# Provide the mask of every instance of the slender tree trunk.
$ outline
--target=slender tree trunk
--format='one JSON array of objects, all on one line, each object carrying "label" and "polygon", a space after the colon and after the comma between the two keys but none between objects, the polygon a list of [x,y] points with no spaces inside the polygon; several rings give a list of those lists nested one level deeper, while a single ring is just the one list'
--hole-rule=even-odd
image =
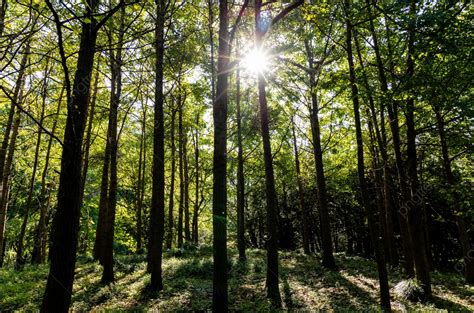
[{"label": "slender tree trunk", "polygon": [[[44,252],[42,248],[46,240],[46,219],[48,212],[49,207],[50,189],[49,183],[46,182],[47,176],[49,169],[49,164],[53,139],[54,138],[50,136],[48,143],[44,166],[41,179],[40,204],[40,215],[36,229],[34,244],[32,254],[32,263],[37,264],[42,263],[45,257]],[[63,86],[61,90],[56,112],[54,119],[53,125],[51,130],[51,134],[55,135],[58,120],[65,87]]]},{"label": "slender tree trunk", "polygon": [[316,92],[316,86],[313,61],[313,58],[310,45],[308,41],[305,41],[306,50],[308,59],[308,63],[310,71],[309,77],[309,81],[311,93],[311,100],[312,106],[310,110],[311,127],[313,142],[313,152],[315,160],[317,188],[317,202],[320,215],[320,222],[322,245],[323,266],[327,268],[335,268],[336,266],[333,255],[332,247],[331,228],[328,208],[326,186],[322,153],[323,153],[321,145],[321,134],[319,120],[319,107]]},{"label": "slender tree trunk", "polygon": [[150,290],[160,290],[163,288],[162,277],[162,257],[164,230],[164,208],[165,194],[164,131],[164,114],[163,107],[164,101],[163,86],[164,40],[165,42],[164,29],[167,1],[165,0],[155,0],[156,4],[155,39],[155,51],[156,55],[155,64],[155,99],[153,157],[153,162],[152,177],[153,181],[152,188],[152,202],[150,212],[148,251],[148,270],[151,274]]},{"label": "slender tree trunk", "polygon": [[[94,119],[95,111],[95,107],[97,99],[98,85],[99,76],[100,54],[97,61],[96,70],[94,81],[92,98],[90,104],[90,111],[88,115],[88,124],[86,134],[86,138],[84,144],[84,151],[83,165],[81,179],[81,205],[82,207],[84,197],[85,187],[87,179],[87,175],[89,164],[89,153],[91,144],[92,128]],[[88,240],[89,226],[89,219],[87,219],[86,224],[86,229],[80,243],[80,251],[84,253],[87,249],[89,238]]]},{"label": "slender tree trunk", "polygon": [[184,237],[186,242],[191,242],[190,222],[189,201],[189,170],[187,152],[187,130],[184,130],[183,147],[183,160],[184,182]]},{"label": "slender tree trunk", "polygon": [[137,190],[137,223],[136,227],[137,253],[142,253],[143,250],[142,245],[143,229],[142,220],[144,192],[145,178],[145,164],[146,130],[146,125],[147,107],[145,104],[143,107],[143,117],[141,125],[141,134],[140,145],[139,164],[138,179]]},{"label": "slender tree trunk", "polygon": [[125,6],[122,6],[120,14],[120,26],[118,34],[118,42],[115,49],[115,55],[112,50],[110,54],[111,58],[112,87],[110,103],[109,120],[110,136],[108,140],[110,143],[110,183],[107,199],[107,209],[104,227],[105,232],[104,236],[103,265],[103,273],[101,281],[104,283],[109,283],[114,281],[113,260],[113,251],[114,229],[116,208],[117,188],[118,184],[117,175],[118,141],[117,127],[118,111],[122,88],[122,50],[125,26],[124,22],[125,16]]},{"label": "slender tree trunk", "polygon": [[442,149],[443,163],[445,174],[445,178],[453,194],[454,203],[454,214],[462,247],[464,262],[464,273],[466,282],[471,284],[474,283],[474,259],[470,254],[472,250],[464,219],[456,210],[459,210],[460,203],[459,200],[459,195],[456,190],[456,180],[451,168],[451,161],[449,154],[448,145],[445,132],[445,123],[442,114],[438,108],[434,107],[437,123],[438,133]]},{"label": "slender tree trunk", "polygon": [[109,139],[111,136],[110,116],[108,126],[106,144],[104,154],[104,159],[102,169],[101,186],[100,190],[99,207],[99,213],[96,230],[96,235],[94,245],[93,255],[95,260],[98,260],[102,265],[103,259],[104,240],[105,226],[105,222],[107,210],[108,200],[107,202],[109,184],[110,170],[110,157],[111,143]]},{"label": "slender tree trunk", "polygon": [[175,126],[176,110],[172,107],[171,112],[170,140],[171,142],[171,170],[170,187],[168,213],[167,235],[166,244],[166,249],[171,249],[173,241],[173,232],[174,220],[173,216],[174,204],[174,196],[175,174],[176,168],[175,153],[176,149],[175,138]]},{"label": "slender tree trunk", "polygon": [[297,142],[296,137],[294,117],[291,118],[292,126],[293,144],[295,159],[295,165],[297,178],[298,188],[299,202],[301,215],[301,219],[303,224],[303,233],[302,231],[303,239],[303,245],[304,253],[310,255],[310,246],[309,242],[310,236],[310,226],[308,216],[308,211],[304,199],[304,193],[302,180],[300,166],[299,156]]},{"label": "slender tree trunk", "polygon": [[[407,170],[408,174],[410,191],[411,191],[410,198],[412,205],[407,205],[409,219],[411,231],[411,235],[414,251],[414,258],[416,277],[422,285],[425,297],[431,297],[431,284],[430,269],[427,256],[425,238],[426,223],[422,200],[423,195],[420,195],[418,176],[416,142],[416,134],[414,116],[415,105],[414,99],[411,95],[406,102],[406,106],[407,146]],[[416,18],[416,1],[410,1],[410,15],[412,20],[409,24],[408,35],[407,73],[408,79],[412,79],[414,72],[414,63],[413,56],[415,47],[414,44],[415,37],[414,22]]]},{"label": "slender tree trunk", "polygon": [[[236,76],[236,103],[237,125],[237,137],[238,157],[237,180],[237,243],[240,261],[246,261],[245,244],[245,191],[244,168],[243,152],[242,141],[242,131],[241,100],[240,75],[240,71],[241,70],[237,69]],[[238,45],[236,49],[239,49]]]},{"label": "slender tree trunk", "polygon": [[[5,19],[6,13],[8,6],[8,1],[6,0],[2,0],[0,6],[0,37],[2,37],[5,26]],[[0,245],[0,249],[1,251],[1,247]],[[1,260],[1,255],[0,258]]]},{"label": "slender tree trunk", "polygon": [[[214,131],[213,177],[213,258],[214,262],[213,273],[213,312],[226,312],[228,309],[228,286],[227,239],[227,186],[226,182],[227,178],[227,153],[226,149],[227,143],[227,120],[228,98],[228,66],[229,58],[228,5],[226,0],[219,0],[219,38],[216,91],[216,96],[213,107]],[[212,13],[212,6],[209,11]]]},{"label": "slender tree trunk", "polygon": [[[10,139],[10,134],[12,131],[12,127],[14,123],[15,107],[15,102],[19,102],[21,99],[22,90],[24,83],[25,70],[30,51],[29,41],[26,46],[20,63],[20,67],[14,90],[12,97],[13,101],[11,103],[6,124],[5,126],[2,143],[0,150],[0,265],[3,263],[4,241],[6,222],[8,190],[7,182],[11,165],[6,164],[7,152],[9,145],[9,141],[14,139]],[[6,0],[1,4],[6,6]]]},{"label": "slender tree trunk", "polygon": [[196,122],[195,143],[195,149],[194,153],[195,157],[195,199],[193,216],[192,223],[192,237],[194,244],[198,244],[199,240],[198,231],[198,225],[199,205],[200,201],[199,196],[199,177],[200,173],[199,162],[199,128],[200,116],[199,111],[196,115]]},{"label": "slender tree trunk", "polygon": [[[83,138],[86,121],[86,113],[88,108],[90,83],[93,65],[98,26],[93,14],[99,4],[95,1],[88,1],[85,16],[89,18],[92,23],[82,23],[82,30],[75,76],[73,86],[67,86],[67,98],[68,111],[65,129],[61,162],[61,170],[58,194],[57,210],[54,216],[52,231],[52,243],[50,251],[50,270],[42,305],[41,312],[66,312],[70,305],[78,239],[81,198],[81,171]],[[51,2],[47,5],[52,8]]]},{"label": "slender tree trunk", "polygon": [[[389,122],[392,135],[393,145],[398,176],[402,199],[402,203],[406,203],[409,198],[409,194],[404,166],[401,154],[400,132],[398,122],[398,117],[397,106],[393,99],[389,99],[388,86],[384,66],[380,53],[377,36],[375,30],[373,19],[369,20],[370,24],[370,28],[373,40],[373,46],[376,57],[378,72],[382,91],[384,96],[383,100],[387,102],[387,110],[389,118]],[[410,231],[406,212],[403,211],[403,205],[399,210],[398,214],[404,254],[404,267],[407,276],[414,277],[414,263],[413,248]],[[367,2],[369,13],[371,16],[371,7],[373,4],[370,0],[366,0]]]},{"label": "slender tree trunk", "polygon": [[[354,31],[354,40],[359,62],[362,69],[362,75],[364,83],[368,96],[370,110],[370,114],[375,132],[375,136],[380,153],[381,159],[382,174],[380,174],[380,162],[378,159],[378,154],[374,153],[374,171],[377,181],[377,195],[382,233],[385,251],[392,266],[398,266],[398,255],[395,242],[393,223],[393,204],[391,198],[391,188],[392,184],[388,166],[389,162],[386,147],[384,130],[380,131],[380,127],[385,128],[384,119],[381,119],[382,125],[379,127],[373,94],[364,66],[359,41]],[[383,111],[381,115],[383,118]]]},{"label": "slender tree trunk", "polygon": [[[259,110],[264,154],[266,190],[267,226],[266,244],[267,252],[267,268],[266,279],[267,297],[271,300],[273,305],[277,307],[281,307],[281,299],[279,289],[278,240],[278,211],[277,196],[275,188],[275,183],[272,154],[270,139],[269,120],[266,93],[266,82],[263,73],[258,73],[257,82],[258,80]],[[255,0],[255,43],[256,49],[263,49],[263,37],[266,31],[262,28],[265,23],[262,20],[261,12],[262,0]]]},{"label": "slender tree trunk", "polygon": [[[184,146],[183,123],[183,104],[181,100],[181,94],[178,94],[178,131],[179,161],[179,181],[180,179],[179,188],[179,202],[178,217],[177,234],[178,248],[182,248],[183,244],[183,223],[184,201],[184,190],[185,188],[183,158],[184,160]],[[180,87],[178,93],[182,93],[181,92]]]},{"label": "slender tree trunk", "polygon": [[[42,130],[40,126],[38,126],[38,132],[36,141],[35,152],[32,171],[28,193],[27,199],[24,212],[23,219],[18,238],[17,249],[16,261],[15,266],[17,269],[22,267],[26,261],[23,255],[24,241],[30,210],[32,202],[38,164],[40,149],[41,142]],[[46,102],[49,71],[49,59],[47,59],[46,68],[44,73],[44,77],[41,95],[42,99],[41,110],[39,121],[42,125],[44,117]]]},{"label": "slender tree trunk", "polygon": [[[9,182],[13,161],[16,146],[16,142],[18,135],[19,128],[21,121],[21,112],[18,108],[15,113],[16,115],[12,128],[10,144],[8,146],[8,150],[3,173],[2,186],[4,186],[5,190],[1,204],[0,212],[4,212],[5,216],[7,211],[8,206],[9,194]],[[23,93],[20,89],[19,99],[20,103],[23,97]],[[7,217],[3,217],[4,221]]]},{"label": "slender tree trunk", "polygon": [[377,226],[374,212],[368,196],[368,190],[365,175],[364,157],[362,133],[359,106],[359,99],[352,49],[352,27],[351,22],[348,16],[350,8],[349,0],[345,0],[346,14],[346,47],[350,78],[351,91],[356,130],[357,152],[358,176],[359,180],[362,203],[366,211],[371,239],[373,243],[375,251],[379,279],[380,295],[380,302],[382,310],[390,312],[391,309],[387,270],[385,264],[385,257],[383,251],[383,244],[381,240],[380,232]]}]

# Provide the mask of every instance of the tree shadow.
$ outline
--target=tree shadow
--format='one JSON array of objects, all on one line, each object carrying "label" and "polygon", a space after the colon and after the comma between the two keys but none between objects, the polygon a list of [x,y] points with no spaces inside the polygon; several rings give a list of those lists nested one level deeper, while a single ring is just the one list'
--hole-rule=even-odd
[{"label": "tree shadow", "polygon": [[442,298],[438,296],[432,296],[428,303],[430,303],[434,304],[436,308],[441,308],[445,309],[449,312],[472,312],[472,306],[471,308],[455,302]]}]

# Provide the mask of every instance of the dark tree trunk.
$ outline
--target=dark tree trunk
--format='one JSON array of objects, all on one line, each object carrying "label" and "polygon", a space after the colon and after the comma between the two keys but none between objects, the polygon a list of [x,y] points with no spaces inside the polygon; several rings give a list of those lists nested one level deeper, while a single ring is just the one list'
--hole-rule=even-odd
[{"label": "dark tree trunk", "polygon": [[213,312],[226,312],[228,309],[228,287],[227,240],[227,170],[226,166],[227,162],[227,153],[226,149],[227,139],[228,80],[229,41],[228,22],[228,5],[226,0],[219,0],[219,42],[218,53],[217,76],[216,96],[213,107],[214,131],[213,179],[213,258],[214,262],[213,273]]},{"label": "dark tree trunk", "polygon": [[[84,144],[84,152],[83,165],[81,179],[81,204],[83,204],[86,183],[87,179],[87,175],[89,164],[89,154],[91,143],[92,130],[95,112],[95,107],[97,99],[98,86],[99,74],[100,58],[100,54],[97,61],[96,70],[94,81],[92,98],[90,102],[90,108],[88,116],[88,123],[86,133],[86,138]],[[87,249],[89,240],[89,216],[87,216],[86,224],[86,228],[84,232],[83,236],[80,241],[80,246],[79,248],[80,252],[85,253]]]},{"label": "dark tree trunk", "polygon": [[107,201],[109,185],[110,169],[110,157],[111,143],[109,139],[111,135],[110,115],[109,119],[107,134],[106,144],[104,153],[104,157],[102,169],[101,185],[99,203],[99,213],[96,230],[96,235],[94,245],[93,255],[95,260],[99,260],[102,265],[103,259],[105,224],[107,209],[108,201]]},{"label": "dark tree trunk", "polygon": [[451,168],[451,160],[449,154],[448,145],[445,132],[445,123],[442,115],[439,109],[435,107],[434,109],[436,117],[438,132],[442,149],[443,163],[445,174],[445,178],[453,194],[454,204],[455,207],[453,209],[460,240],[462,247],[464,262],[464,273],[466,282],[471,284],[474,283],[474,259],[470,254],[472,250],[464,219],[458,210],[460,205],[459,200],[459,195],[456,190],[456,180]]},{"label": "dark tree trunk", "polygon": [[191,240],[190,223],[189,200],[189,172],[187,152],[187,130],[184,130],[183,147],[183,157],[184,191],[184,235],[185,241],[189,243]]},{"label": "dark tree trunk", "polygon": [[[48,143],[44,166],[41,179],[40,204],[40,215],[37,227],[35,236],[33,249],[32,254],[32,263],[37,264],[42,263],[45,258],[44,251],[42,248],[45,243],[46,239],[46,218],[48,213],[49,205],[50,191],[50,187],[46,181],[49,168],[49,163],[53,139],[54,138],[50,136]],[[61,91],[60,96],[58,100],[58,104],[51,132],[54,136],[56,129],[62,100],[63,98],[64,86]]]},{"label": "dark tree trunk", "polygon": [[178,215],[177,236],[178,248],[182,248],[183,244],[183,224],[184,202],[184,191],[185,187],[184,174],[184,168],[183,164],[184,154],[184,146],[183,123],[183,107],[184,105],[181,100],[181,91],[178,86],[178,135],[179,157],[178,165],[179,169],[179,202]]},{"label": "dark tree trunk", "polygon": [[387,272],[385,264],[385,257],[383,251],[383,244],[381,240],[380,232],[376,224],[375,213],[368,197],[368,189],[365,177],[364,155],[361,122],[359,108],[359,99],[352,49],[352,27],[351,22],[348,16],[349,15],[350,5],[348,0],[345,0],[346,16],[346,47],[349,70],[350,82],[356,130],[357,152],[358,175],[361,195],[363,205],[366,211],[369,227],[370,236],[375,250],[379,280],[380,294],[380,304],[383,311],[391,312],[390,298]]},{"label": "dark tree trunk", "polygon": [[166,248],[171,250],[173,241],[173,230],[174,220],[173,216],[174,204],[174,196],[175,174],[175,152],[176,148],[175,139],[175,124],[176,110],[173,108],[171,108],[171,124],[170,128],[171,154],[171,167],[170,190],[169,196],[168,217],[167,229]]},{"label": "dark tree trunk", "polygon": [[291,118],[292,126],[293,144],[295,159],[295,166],[297,178],[300,210],[303,227],[302,238],[303,236],[303,248],[305,254],[310,254],[310,246],[309,242],[310,236],[310,226],[308,217],[308,213],[309,213],[305,204],[304,197],[304,193],[302,180],[300,166],[299,156],[297,142],[296,137],[294,117]]},{"label": "dark tree trunk", "polygon": [[308,41],[305,42],[309,68],[310,70],[309,81],[311,93],[311,100],[312,106],[310,110],[311,127],[313,143],[313,152],[315,160],[317,188],[317,202],[320,215],[320,223],[322,246],[323,266],[327,268],[335,268],[336,266],[333,255],[333,250],[331,234],[331,228],[328,208],[326,186],[322,154],[323,153],[321,145],[321,134],[319,120],[319,112],[318,101],[315,88],[316,88],[312,51]]},{"label": "dark tree trunk", "polygon": [[199,162],[199,128],[198,130],[200,120],[199,111],[196,116],[196,122],[195,145],[195,153],[194,151],[195,157],[195,199],[193,216],[192,223],[192,237],[194,244],[198,244],[199,239],[198,232],[198,220],[200,203],[199,194],[199,177],[200,173]]},{"label": "dark tree trunk", "polygon": [[241,100],[240,75],[240,71],[241,70],[237,69],[236,76],[236,103],[237,125],[237,142],[238,150],[237,181],[237,243],[240,261],[246,261],[245,246],[245,191],[244,168],[243,152],[242,141],[242,131]]},{"label": "dark tree trunk", "polygon": [[[368,78],[364,66],[359,42],[355,31],[354,36],[355,45],[359,62],[362,69],[362,75],[364,83],[368,96],[370,112],[369,116],[372,118],[373,128],[375,131],[375,138],[372,142],[376,141],[379,149],[377,153],[375,145],[373,154],[374,156],[374,173],[376,177],[377,203],[379,210],[379,216],[381,227],[381,233],[383,238],[385,253],[388,257],[390,262],[394,267],[398,265],[398,254],[395,244],[395,240],[393,224],[393,205],[391,197],[391,185],[392,187],[391,177],[388,168],[388,157],[386,147],[384,118],[381,119],[381,126],[383,129],[381,132],[378,122],[372,88],[370,86]],[[379,159],[378,152],[380,152],[381,162]],[[383,117],[383,108],[380,116]],[[382,169],[382,173],[380,173],[380,166]]]},{"label": "dark tree trunk", "polygon": [[[267,265],[266,280],[267,296],[275,307],[281,307],[281,299],[279,289],[278,241],[278,211],[277,196],[275,188],[275,183],[271,145],[270,141],[269,120],[266,92],[266,81],[263,73],[258,73],[257,79],[258,83],[259,109],[264,156],[265,169],[266,203],[267,214],[266,231]],[[262,22],[261,10],[262,4],[262,0],[255,0],[255,45],[256,49],[263,49],[263,38],[265,34],[264,26],[265,22]]]},{"label": "dark tree trunk", "polygon": [[[2,37],[5,25],[5,19],[6,13],[8,6],[8,0],[3,0],[1,1],[0,10],[0,37]],[[1,245],[0,247],[0,252],[1,250]],[[0,258],[1,260],[1,255]]]},{"label": "dark tree trunk", "polygon": [[[24,239],[27,225],[29,217],[30,210],[32,203],[35,182],[36,178],[36,174],[38,166],[38,162],[40,150],[42,132],[42,128],[38,125],[38,131],[36,140],[35,153],[33,164],[32,171],[28,193],[27,199],[24,212],[23,219],[18,238],[16,259],[15,266],[17,269],[22,267],[26,261],[23,254],[24,244]],[[41,94],[42,101],[39,122],[42,126],[44,117],[45,111],[49,71],[49,57],[47,60],[44,76]]]},{"label": "dark tree trunk", "polygon": [[[426,249],[425,236],[426,223],[422,198],[424,196],[420,192],[419,187],[417,163],[416,140],[416,134],[414,116],[415,105],[414,99],[411,95],[406,102],[407,150],[407,169],[411,194],[409,200],[411,205],[407,202],[406,204],[408,211],[412,242],[414,250],[414,260],[416,272],[416,277],[420,282],[424,291],[424,297],[431,297],[431,285],[430,268],[428,262]],[[416,1],[410,1],[410,16],[412,20],[409,24],[408,37],[407,73],[408,79],[411,79],[414,73],[414,63],[413,56],[415,47],[414,44],[415,37],[414,22],[416,18]]]},{"label": "dark tree trunk", "polygon": [[[2,254],[3,255],[4,240],[6,224],[6,214],[7,208],[6,204],[8,197],[8,187],[7,185],[9,173],[11,165],[7,166],[6,161],[7,155],[7,151],[9,147],[10,135],[14,121],[15,109],[15,103],[21,100],[22,89],[24,84],[24,80],[25,70],[30,51],[29,43],[28,42],[24,50],[22,59],[20,63],[20,67],[14,90],[6,124],[4,130],[2,144],[0,150],[0,264],[3,260]],[[6,10],[6,1],[2,2],[2,8],[4,4]]]},{"label": "dark tree trunk", "polygon": [[[107,199],[107,209],[104,226],[104,236],[103,264],[103,273],[101,281],[104,283],[109,283],[114,281],[113,263],[113,251],[114,229],[116,208],[117,188],[118,184],[117,177],[118,136],[117,131],[118,108],[119,106],[122,88],[122,52],[125,24],[124,25],[125,13],[125,6],[122,6],[120,16],[120,26],[118,34],[118,41],[115,47],[115,53],[110,51],[111,63],[112,83],[110,103],[109,120],[110,136],[108,140],[110,143],[110,183]],[[112,40],[110,44],[112,47]]]},{"label": "dark tree trunk", "polygon": [[145,104],[143,107],[143,117],[141,125],[140,151],[139,156],[139,169],[138,173],[137,194],[137,216],[136,233],[137,253],[142,253],[143,249],[142,247],[143,227],[142,223],[143,205],[144,196],[145,176],[146,169],[145,165],[146,153],[146,125],[147,107]]},{"label": "dark tree trunk", "polygon": [[150,290],[160,290],[163,288],[162,277],[162,257],[164,230],[164,208],[165,194],[164,131],[164,113],[163,106],[164,102],[163,85],[163,79],[164,43],[165,39],[164,34],[164,27],[166,12],[166,0],[155,0],[156,4],[155,39],[155,51],[156,55],[155,66],[155,97],[153,157],[153,162],[152,177],[153,181],[152,188],[152,200],[150,212],[148,251],[148,270],[151,274]]},{"label": "dark tree trunk", "polygon": [[[50,251],[50,270],[41,309],[42,312],[66,312],[70,305],[74,275],[79,226],[81,199],[81,171],[83,138],[86,121],[86,113],[88,108],[90,83],[93,65],[95,48],[98,28],[93,13],[97,6],[97,2],[89,0],[85,16],[89,18],[92,23],[82,23],[82,29],[76,70],[73,87],[67,86],[67,98],[68,111],[64,135],[57,209],[54,217],[52,231],[52,243]],[[62,27],[58,23],[57,28]],[[69,83],[69,77],[65,80]],[[51,9],[52,4],[48,3]]]},{"label": "dark tree trunk", "polygon": [[[405,170],[401,154],[400,132],[398,122],[397,104],[389,96],[387,79],[386,78],[384,66],[380,53],[377,36],[375,30],[373,19],[370,19],[370,28],[373,40],[373,46],[376,58],[377,65],[380,83],[384,98],[387,103],[387,110],[389,117],[389,122],[392,135],[393,145],[398,176],[402,199],[402,203],[406,203],[407,199],[409,199],[409,193],[406,178]],[[414,267],[413,246],[412,244],[410,230],[406,213],[402,210],[403,206],[398,210],[398,215],[404,255],[404,267],[407,276],[414,277]],[[373,4],[371,0],[367,0],[369,14],[371,14],[371,7]]]}]

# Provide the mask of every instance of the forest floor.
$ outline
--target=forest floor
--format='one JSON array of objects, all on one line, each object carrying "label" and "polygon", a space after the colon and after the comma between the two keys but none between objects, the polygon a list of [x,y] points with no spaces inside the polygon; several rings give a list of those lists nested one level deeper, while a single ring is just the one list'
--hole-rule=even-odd
[{"label": "forest floor", "polygon": [[[187,251],[180,255],[168,251],[164,259],[163,270],[165,289],[161,292],[153,295],[147,292],[145,286],[149,282],[144,255],[118,256],[116,262],[116,283],[106,287],[100,283],[101,267],[97,262],[93,262],[90,257],[80,256],[77,262],[71,309],[75,311],[103,310],[122,311],[143,311],[147,310],[172,311],[207,311],[211,310],[212,292],[212,250],[208,247],[203,247],[194,251]],[[293,252],[280,252],[280,286],[283,310],[377,311],[378,307],[377,277],[375,262],[363,258],[336,254],[338,270],[334,271],[325,270],[316,256],[307,256]],[[229,277],[230,311],[270,311],[270,306],[265,297],[265,251],[253,249],[247,251],[248,261],[244,264],[237,262],[235,251],[231,250],[231,267]],[[34,266],[28,265],[21,271],[16,271],[9,267],[0,269],[0,312],[13,311],[36,311],[41,301],[48,271],[47,265]],[[398,298],[391,289],[393,311],[474,311],[474,287],[463,284],[463,277],[456,273],[434,272],[432,276],[434,297],[429,302],[422,304],[414,304]],[[390,281],[391,288],[401,280],[401,276],[396,270],[391,272]]]}]

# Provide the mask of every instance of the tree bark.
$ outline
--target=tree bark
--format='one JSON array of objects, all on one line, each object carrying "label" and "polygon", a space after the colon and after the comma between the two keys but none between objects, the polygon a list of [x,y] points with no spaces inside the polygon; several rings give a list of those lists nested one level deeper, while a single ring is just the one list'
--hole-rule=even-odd
[{"label": "tree bark", "polygon": [[195,149],[194,153],[195,157],[195,199],[193,216],[192,223],[192,237],[194,244],[198,244],[199,240],[198,226],[199,206],[200,208],[199,190],[200,186],[199,181],[200,181],[199,177],[200,173],[199,156],[199,128],[200,116],[199,111],[196,115],[196,120],[195,145]]},{"label": "tree bark", "polygon": [[[178,165],[179,169],[179,181],[180,179],[179,188],[179,202],[178,215],[177,236],[178,248],[182,248],[183,244],[183,224],[184,202],[184,191],[185,188],[183,158],[184,160],[184,146],[183,123],[183,105],[181,95],[181,90],[178,86],[178,135],[179,157]],[[179,85],[180,78],[178,78],[178,83]]]},{"label": "tree bark", "polygon": [[117,177],[118,139],[117,128],[118,111],[122,88],[122,51],[125,27],[124,21],[125,17],[125,6],[122,6],[120,14],[120,24],[118,34],[118,40],[115,49],[115,55],[112,50],[110,54],[111,58],[112,88],[111,92],[109,118],[110,136],[108,140],[110,143],[110,183],[107,199],[107,209],[104,226],[105,231],[104,235],[103,266],[102,283],[110,283],[114,281],[113,260],[113,251],[114,229],[116,208],[117,188],[118,184]]},{"label": "tree bark", "polygon": [[[76,69],[72,90],[68,83],[67,92],[68,97],[67,101],[68,109],[62,152],[60,181],[59,185],[57,209],[54,217],[52,231],[52,243],[50,251],[50,270],[42,305],[41,312],[66,312],[70,305],[75,264],[79,227],[81,196],[81,171],[83,138],[86,121],[86,114],[88,106],[90,85],[98,27],[98,23],[93,16],[98,4],[96,1],[88,1],[85,16],[89,18],[92,23],[82,23],[82,28]],[[63,26],[57,24],[58,30]],[[49,1],[48,5],[52,10],[52,6]],[[68,76],[65,81],[69,82]]]},{"label": "tree bark", "polygon": [[[370,29],[373,40],[373,47],[375,54],[381,88],[384,96],[383,100],[387,102],[387,110],[389,118],[389,122],[392,135],[393,145],[398,176],[401,193],[402,203],[404,204],[409,198],[409,194],[404,166],[401,153],[400,132],[398,122],[398,117],[397,106],[393,99],[389,99],[388,85],[385,73],[384,65],[381,57],[376,33],[373,18],[369,20]],[[411,238],[410,230],[406,213],[402,211],[403,206],[399,209],[398,213],[404,256],[404,266],[406,275],[410,277],[414,277],[414,265],[413,246]],[[366,0],[369,13],[371,16],[371,6],[375,4],[370,0]]]},{"label": "tree bark", "polygon": [[[214,264],[213,271],[213,312],[226,312],[228,309],[228,287],[227,240],[227,170],[226,166],[227,162],[227,121],[228,99],[228,68],[229,56],[228,5],[226,0],[219,0],[219,37],[216,92],[216,96],[213,106],[214,134],[213,175],[213,257]],[[212,16],[212,6],[210,12]]]},{"label": "tree bark", "polygon": [[[38,264],[42,263],[45,258],[44,252],[42,248],[46,240],[46,218],[48,213],[49,205],[50,191],[50,187],[46,181],[47,176],[49,169],[49,164],[53,139],[51,135],[48,142],[48,143],[44,166],[41,179],[40,204],[40,215],[36,229],[34,244],[32,254],[32,264]],[[56,113],[54,119],[53,125],[51,130],[51,134],[55,134],[63,97],[65,87],[63,86],[61,90],[58,102]]]},{"label": "tree bark", "polygon": [[143,118],[141,124],[141,134],[140,143],[139,162],[138,181],[137,186],[137,214],[136,235],[137,253],[142,253],[143,251],[142,245],[143,229],[142,221],[143,207],[144,193],[145,179],[145,175],[146,169],[145,164],[146,152],[145,154],[146,144],[146,124],[147,108],[146,103],[143,107]]},{"label": "tree bark", "polygon": [[[92,98],[90,102],[90,110],[88,116],[88,122],[86,134],[86,138],[84,144],[84,151],[83,165],[81,179],[81,206],[82,206],[84,198],[85,187],[87,179],[87,175],[89,164],[89,153],[91,144],[92,128],[94,119],[96,100],[97,102],[98,82],[99,78],[100,54],[97,61],[96,70],[94,81]],[[79,250],[84,253],[87,249],[89,238],[88,240],[89,226],[89,219],[87,219],[86,224],[86,229],[84,233],[83,238],[81,238]]]},{"label": "tree bark", "polygon": [[[267,257],[266,285],[267,291],[267,296],[275,307],[281,307],[281,299],[279,289],[278,241],[278,211],[277,196],[275,188],[275,182],[270,137],[268,108],[266,94],[266,81],[263,73],[259,72],[257,76],[259,103],[259,109],[262,141],[263,143],[265,171],[266,199],[267,219],[266,223],[267,229],[266,239]],[[255,0],[255,45],[256,49],[263,49],[263,38],[265,34],[264,23],[261,14],[262,0]]]},{"label": "tree bark", "polygon": [[359,99],[352,49],[352,25],[349,16],[350,5],[348,0],[345,0],[346,15],[346,47],[352,98],[354,115],[356,130],[357,152],[357,160],[358,174],[362,203],[366,211],[369,226],[369,230],[375,251],[379,279],[380,297],[380,304],[383,311],[391,312],[391,309],[387,270],[385,264],[385,257],[383,251],[383,244],[381,240],[380,232],[376,223],[375,213],[368,198],[368,190],[365,175],[364,155],[361,122],[359,108]]},{"label": "tree bark", "polygon": [[[24,243],[24,239],[33,197],[34,187],[38,165],[38,163],[40,148],[42,132],[42,128],[38,126],[34,160],[28,193],[27,199],[25,207],[23,219],[18,238],[16,259],[15,266],[18,269],[22,267],[26,261],[23,254]],[[43,123],[45,111],[47,93],[49,70],[49,59],[48,57],[46,65],[41,93],[42,102],[41,107],[41,111],[40,115],[39,122],[42,126]]]},{"label": "tree bark", "polygon": [[164,230],[164,212],[165,190],[165,165],[164,160],[165,156],[164,149],[164,110],[163,112],[164,96],[163,92],[164,44],[165,38],[164,29],[166,10],[167,5],[166,0],[155,0],[156,6],[155,35],[155,53],[156,57],[155,62],[155,98],[153,155],[152,184],[152,200],[150,212],[148,251],[148,270],[151,274],[150,290],[163,290],[162,275],[162,257]]},{"label": "tree bark", "polygon": [[320,215],[320,222],[322,245],[322,263],[325,268],[335,268],[336,266],[333,254],[333,250],[331,234],[331,227],[328,209],[326,185],[322,155],[323,151],[321,145],[321,134],[319,120],[319,108],[317,96],[315,88],[316,88],[315,76],[314,71],[313,58],[310,45],[307,40],[305,43],[308,60],[308,65],[311,70],[309,76],[309,80],[311,95],[311,104],[312,106],[310,110],[311,128],[313,143],[313,152],[315,160],[317,189],[317,202]]},{"label": "tree bark", "polygon": [[474,283],[474,259],[470,254],[472,250],[464,219],[456,210],[460,210],[459,195],[456,190],[456,179],[452,172],[451,165],[451,158],[450,160],[448,145],[445,132],[445,124],[443,116],[438,108],[434,107],[437,123],[438,133],[442,150],[443,164],[446,181],[451,189],[453,196],[455,209],[454,207],[453,212],[458,230],[460,240],[462,247],[464,263],[464,274],[466,282],[471,284]]},{"label": "tree bark", "polygon": [[242,123],[241,108],[241,99],[240,76],[240,71],[241,70],[237,69],[236,76],[236,103],[237,125],[237,143],[238,151],[237,182],[237,243],[240,261],[246,261],[245,244],[245,190],[244,167],[243,153],[242,140],[242,128],[241,121]]},{"label": "tree bark", "polygon": [[298,190],[300,210],[301,214],[301,218],[303,225],[303,230],[302,234],[303,240],[303,249],[305,254],[310,255],[310,245],[309,241],[310,237],[310,226],[308,217],[308,213],[309,213],[305,204],[304,197],[304,193],[302,179],[301,174],[299,157],[298,148],[296,137],[294,117],[291,118],[292,126],[293,144],[295,159],[295,166],[297,178]]},{"label": "tree bark", "polygon": [[171,250],[173,241],[173,232],[174,220],[173,216],[174,206],[174,197],[175,175],[176,168],[175,162],[176,164],[175,157],[176,152],[175,135],[175,124],[176,112],[175,108],[171,108],[171,123],[170,130],[171,152],[171,167],[170,190],[169,197],[168,216],[167,233],[166,244],[166,248]]},{"label": "tree bark", "polygon": [[[17,79],[15,83],[15,88],[12,97],[13,101],[11,103],[6,124],[5,126],[2,143],[0,150],[0,267],[3,262],[5,233],[6,223],[7,206],[6,206],[8,195],[8,185],[7,185],[9,173],[11,165],[6,164],[7,152],[9,145],[9,141],[13,140],[13,136],[10,140],[10,134],[12,131],[12,127],[14,123],[15,107],[15,103],[21,100],[22,89],[24,84],[25,69],[30,52],[30,46],[28,42],[24,50]],[[6,5],[6,1],[1,3]]]}]

